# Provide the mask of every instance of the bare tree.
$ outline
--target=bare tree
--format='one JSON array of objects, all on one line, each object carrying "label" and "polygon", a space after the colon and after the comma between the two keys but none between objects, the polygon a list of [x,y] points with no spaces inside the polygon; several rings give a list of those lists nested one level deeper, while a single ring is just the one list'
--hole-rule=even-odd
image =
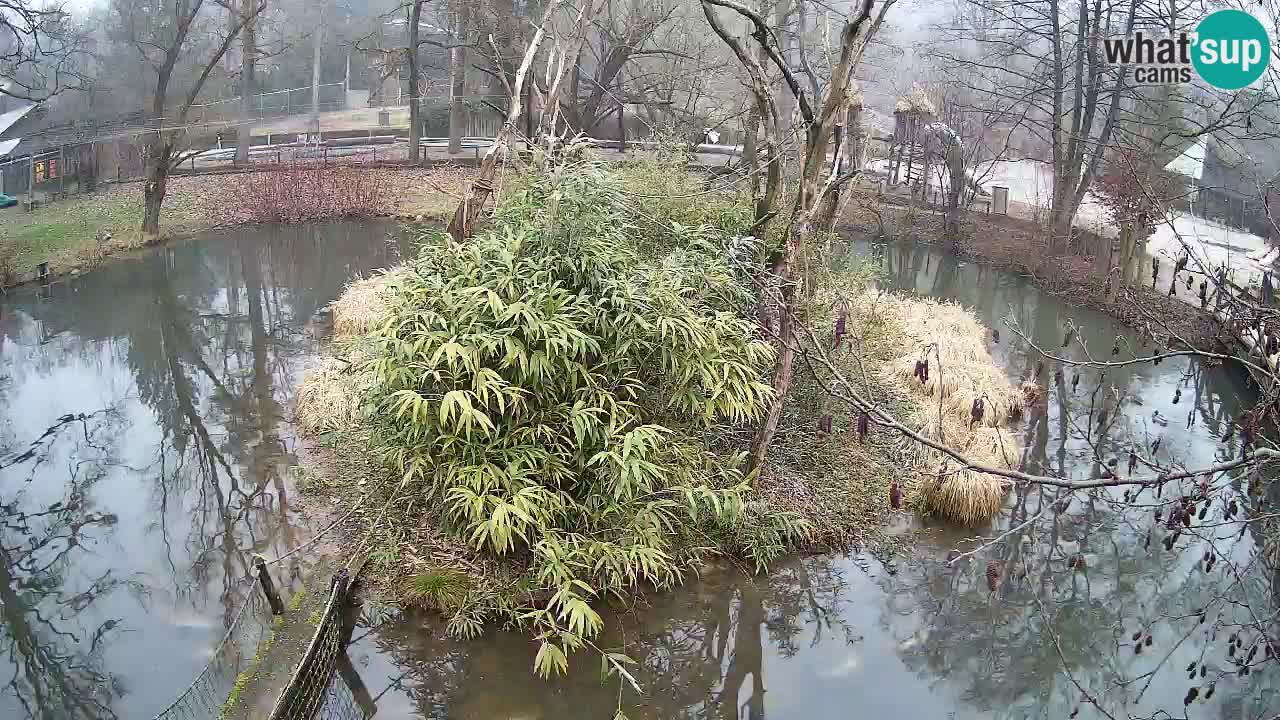
[{"label": "bare tree", "polygon": [[462,138],[465,131],[466,119],[465,99],[467,82],[467,54],[471,22],[471,4],[465,0],[455,0],[456,7],[453,11],[454,21],[454,36],[450,56],[450,88],[449,139],[448,153],[459,154],[462,148]]},{"label": "bare tree", "polygon": [[[169,172],[185,159],[183,151],[189,113],[205,85],[244,27],[263,11],[266,0],[256,0],[247,12],[238,8],[229,0],[208,3],[203,0],[166,0],[154,8],[142,0],[118,0],[115,7],[123,32],[155,74],[147,120],[153,127],[146,145],[144,189],[144,213],[141,229],[145,235],[159,233],[160,218]],[[228,23],[219,22],[219,11],[233,15]],[[186,88],[175,87],[175,79]]]},{"label": "bare tree", "polygon": [[[730,47],[751,76],[753,90],[764,121],[766,138],[777,135],[778,114],[773,89],[769,86],[761,64],[742,39],[731,33],[719,19],[717,7],[729,10],[751,22],[751,38],[782,75],[787,90],[795,100],[806,133],[796,193],[781,246],[769,260],[770,284],[777,290],[772,302],[777,306],[779,355],[773,378],[775,396],[753,446],[751,468],[759,470],[777,431],[794,373],[796,320],[799,298],[801,255],[819,232],[829,231],[831,221],[822,211],[823,203],[858,171],[840,174],[844,129],[851,105],[853,76],[871,37],[877,32],[894,0],[886,0],[873,15],[874,0],[863,0],[840,22],[837,60],[832,65],[830,77],[817,107],[784,57],[784,49],[772,27],[760,13],[733,0],[702,0],[704,14],[715,33]],[[761,231],[775,211],[770,198],[779,192],[772,178],[766,185],[766,201],[757,208],[756,231]],[[769,164],[778,163],[776,152]],[[829,150],[835,156],[829,163]]]},{"label": "bare tree", "polygon": [[420,40],[423,4],[425,0],[411,0],[407,5],[407,39],[405,51],[407,65],[409,72],[409,163],[415,165],[419,163],[421,151],[421,87],[419,65]]},{"label": "bare tree", "polygon": [[241,123],[238,128],[235,161],[236,165],[246,165],[249,161],[249,149],[251,140],[252,124],[251,120],[255,115],[254,101],[257,90],[256,73],[257,53],[255,0],[241,0],[240,9],[240,17],[253,16],[243,22],[241,49]]},{"label": "bare tree", "polygon": [[0,96],[9,96],[20,100],[39,101],[65,90],[84,86],[80,57],[85,49],[83,36],[73,25],[70,14],[59,4],[45,4],[20,0],[0,0]]}]

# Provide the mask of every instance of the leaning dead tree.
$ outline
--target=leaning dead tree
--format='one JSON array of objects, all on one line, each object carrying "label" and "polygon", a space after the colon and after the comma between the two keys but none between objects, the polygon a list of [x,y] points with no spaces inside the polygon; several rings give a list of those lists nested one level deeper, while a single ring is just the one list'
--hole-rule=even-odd
[{"label": "leaning dead tree", "polygon": [[[812,245],[816,234],[831,231],[835,220],[829,205],[833,195],[859,172],[857,168],[841,174],[841,155],[847,151],[844,125],[849,115],[853,77],[868,44],[895,0],[884,0],[876,10],[875,0],[861,0],[840,24],[839,47],[829,80],[820,96],[807,90],[785,58],[785,50],[767,19],[760,13],[734,0],[701,0],[705,17],[715,33],[727,44],[747,73],[764,137],[758,150],[765,159],[765,189],[756,206],[755,233],[763,235],[778,209],[782,170],[779,149],[779,103],[764,67],[767,61],[781,74],[785,91],[794,101],[802,120],[804,141],[796,193],[788,210],[780,246],[768,260],[769,284],[774,290],[772,301],[777,308],[777,332],[780,348],[773,379],[774,398],[753,445],[751,468],[759,470],[777,431],[795,370],[796,316],[800,300],[802,253]],[[749,22],[751,46],[728,30],[718,13],[728,10]]]},{"label": "leaning dead tree", "polygon": [[[532,81],[530,74],[541,47],[548,35],[554,35],[555,49],[547,61],[545,86],[549,90],[542,100],[543,108],[556,108],[559,103],[558,97],[564,86],[563,80],[574,58],[578,56],[587,31],[600,5],[600,0],[585,0],[574,15],[565,36],[555,33],[554,25],[558,11],[567,4],[562,0],[549,0],[539,25],[528,43],[514,78],[510,80],[500,69],[498,74],[510,99],[506,118],[489,151],[481,162],[478,172],[451,218],[447,230],[451,237],[460,242],[471,236],[490,197],[494,194],[498,163],[506,157],[519,136],[519,123],[524,109],[525,86]],[[543,132],[554,131],[554,119],[547,119],[548,113],[544,113]],[[496,56],[502,55],[491,36],[489,42]]]}]

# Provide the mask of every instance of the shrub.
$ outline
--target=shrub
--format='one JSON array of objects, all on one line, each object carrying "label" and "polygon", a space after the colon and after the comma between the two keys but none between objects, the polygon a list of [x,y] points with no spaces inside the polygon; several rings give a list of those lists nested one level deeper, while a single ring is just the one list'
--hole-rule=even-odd
[{"label": "shrub", "polygon": [[294,164],[274,169],[244,174],[240,182],[233,185],[232,198],[242,209],[246,219],[256,222],[297,222],[347,216],[372,216],[389,213],[398,195],[395,179],[384,170],[341,166],[328,166],[309,164]]},{"label": "shrub", "polygon": [[[392,290],[389,318],[371,335],[369,368],[374,378],[376,444],[404,485],[430,497],[447,529],[478,550],[515,557],[528,566],[535,607],[515,616],[544,642],[535,664],[542,674],[565,669],[568,653],[599,632],[601,620],[589,603],[596,598],[670,586],[708,549],[705,530],[731,524],[741,515],[749,485],[733,459],[718,457],[707,445],[721,424],[758,419],[772,393],[764,378],[773,351],[735,311],[746,291],[725,259],[725,236],[707,228],[670,225],[672,252],[651,261],[636,251],[640,210],[623,199],[617,175],[587,161],[512,183],[490,229],[462,245],[441,236],[429,241]],[[475,631],[487,610],[473,607],[462,611],[450,626]],[[793,519],[782,519],[790,533],[799,531]]]}]

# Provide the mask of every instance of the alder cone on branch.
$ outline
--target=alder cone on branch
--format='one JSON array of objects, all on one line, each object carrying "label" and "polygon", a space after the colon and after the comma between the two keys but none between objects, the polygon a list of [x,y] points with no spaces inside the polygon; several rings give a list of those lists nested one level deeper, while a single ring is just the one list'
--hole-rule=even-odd
[{"label": "alder cone on branch", "polygon": [[993,560],[988,563],[985,573],[989,590],[993,592],[996,590],[1002,573],[1002,566],[1000,562]]}]

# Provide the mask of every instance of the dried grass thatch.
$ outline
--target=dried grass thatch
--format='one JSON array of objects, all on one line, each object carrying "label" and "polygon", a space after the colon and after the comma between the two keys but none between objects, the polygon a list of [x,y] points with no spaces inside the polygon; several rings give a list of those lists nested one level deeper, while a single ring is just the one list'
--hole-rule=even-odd
[{"label": "dried grass thatch", "polygon": [[[920,489],[919,500],[924,510],[967,525],[974,525],[988,520],[1000,511],[1010,483],[1003,478],[960,467],[956,461],[939,452],[928,450],[923,454],[929,471]],[[920,432],[926,436],[940,440],[975,462],[988,466],[1010,468],[1017,464],[1021,448],[1014,434],[1008,428],[968,426],[953,415],[944,414],[940,429],[936,413]]]},{"label": "dried grass thatch", "polygon": [[[888,363],[885,370],[917,392],[935,400],[941,392],[944,410],[968,419],[976,399],[983,400],[984,410],[981,424],[988,427],[998,427],[1019,416],[1024,397],[1008,380],[987,349],[986,340],[991,334],[972,313],[957,304],[926,299],[889,297],[880,299],[880,303],[902,326],[913,346],[903,355]],[[928,382],[922,384],[915,376],[916,363],[921,360],[929,360]]]},{"label": "dried grass thatch", "polygon": [[1024,380],[1020,386],[1020,391],[1023,397],[1025,405],[1035,405],[1042,397],[1043,389],[1039,383],[1031,380]]},{"label": "dried grass thatch", "polygon": [[895,113],[906,113],[936,115],[936,109],[924,90],[918,85],[913,85],[912,90],[898,99],[895,105]]},{"label": "dried grass thatch", "polygon": [[[956,304],[926,299],[884,296],[874,299],[875,310],[898,324],[897,357],[885,362],[880,376],[905,389],[920,408],[920,433],[959,451],[978,464],[1011,469],[1018,463],[1021,445],[1007,425],[1021,416],[1023,394],[1010,383],[985,346],[989,332],[971,312]],[[989,519],[999,511],[1010,483],[1002,478],[959,467],[955,461],[940,452],[922,448],[918,459],[927,470],[917,501],[927,511],[970,525]],[[922,382],[916,374],[917,362],[928,357],[929,363],[928,381]],[[985,411],[978,422],[971,415],[975,398],[983,401]]]},{"label": "dried grass thatch", "polygon": [[864,106],[864,91],[860,82],[855,80],[850,82],[848,89],[848,102],[850,107],[857,108]]},{"label": "dried grass thatch", "polygon": [[368,373],[356,371],[352,363],[333,357],[326,357],[320,364],[306,372],[298,389],[297,404],[295,414],[296,421],[307,433],[315,433],[352,429],[360,422],[362,399],[372,383],[372,378]]},{"label": "dried grass thatch", "polygon": [[397,268],[385,273],[351,282],[341,296],[331,304],[335,337],[346,338],[359,336],[370,331],[383,321],[387,314],[390,297],[390,287],[407,271],[402,268]]}]

